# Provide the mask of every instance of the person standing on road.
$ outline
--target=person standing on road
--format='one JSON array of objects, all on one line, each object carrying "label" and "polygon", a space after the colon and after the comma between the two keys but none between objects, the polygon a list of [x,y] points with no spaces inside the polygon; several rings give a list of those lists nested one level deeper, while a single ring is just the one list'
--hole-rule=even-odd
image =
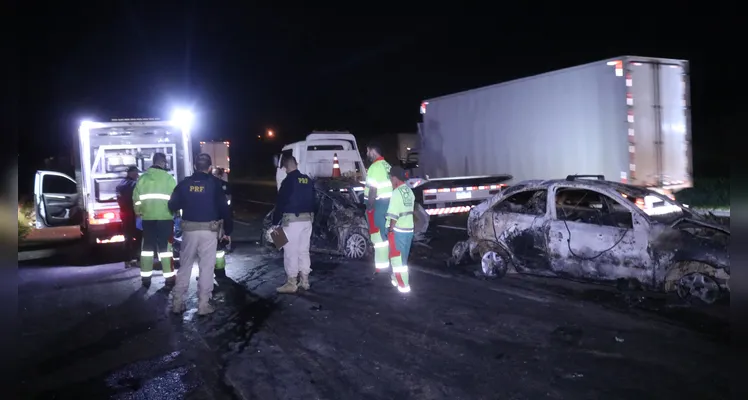
[{"label": "person standing on road", "polygon": [[367,147],[367,156],[372,163],[367,170],[367,177],[366,186],[364,190],[364,195],[367,206],[367,217],[369,225],[370,236],[375,252],[375,267],[377,271],[389,269],[388,249],[386,219],[385,215],[389,206],[390,199],[392,195],[392,184],[389,178],[389,174],[391,166],[382,156],[382,149],[380,145],[376,143],[370,143]]},{"label": "person standing on road", "polygon": [[125,268],[137,266],[138,253],[140,248],[141,231],[137,228],[135,210],[134,211],[133,193],[139,177],[139,169],[135,166],[130,166],[127,170],[127,176],[120,182],[116,188],[117,201],[120,209],[120,218],[122,222],[125,240]]},{"label": "person standing on road", "polygon": [[166,287],[173,287],[175,283],[175,273],[172,268],[172,247],[169,241],[173,233],[173,214],[169,211],[168,202],[176,184],[175,178],[167,171],[167,161],[165,153],[153,153],[152,165],[139,179],[133,191],[134,211],[142,220],[142,248],[140,260],[142,283],[145,287],[150,287],[153,270],[154,259],[157,251],[161,265]]},{"label": "person standing on road", "polygon": [[[305,290],[310,290],[309,275],[311,271],[310,248],[310,243],[315,206],[315,193],[312,179],[298,170],[297,161],[292,155],[283,159],[282,163],[287,175],[281,184],[278,195],[272,222],[274,226],[282,225],[288,242],[284,246],[284,267],[287,277],[287,282],[276,290],[280,293],[295,293],[299,286]],[[298,280],[300,274],[300,283]]]},{"label": "person standing on road", "polygon": [[183,181],[175,188],[168,204],[170,210],[175,213],[182,211],[181,229],[183,233],[180,254],[182,267],[178,270],[176,285],[172,302],[172,311],[178,314],[185,311],[184,298],[188,288],[193,265],[197,261],[199,269],[198,284],[198,315],[212,314],[215,310],[210,303],[214,283],[213,281],[219,230],[223,219],[224,239],[229,241],[233,228],[233,220],[219,180],[210,174],[211,157],[204,153],[197,156],[194,174]]},{"label": "person standing on road", "polygon": [[[226,279],[226,274],[225,268],[226,266],[226,252],[230,250],[230,242],[223,240],[224,234],[223,224],[221,226],[218,238],[218,243],[216,251],[216,256],[215,277],[218,279]],[[224,169],[219,167],[213,168],[213,176],[216,177],[226,198],[227,203],[231,210],[231,192],[228,183],[225,178]]]},{"label": "person standing on road", "polygon": [[414,234],[414,213],[415,197],[410,187],[404,183],[407,179],[405,170],[396,166],[391,168],[389,175],[393,189],[392,196],[386,214],[388,228],[389,260],[392,266],[391,282],[400,292],[405,293],[410,291],[408,267],[407,263]]}]

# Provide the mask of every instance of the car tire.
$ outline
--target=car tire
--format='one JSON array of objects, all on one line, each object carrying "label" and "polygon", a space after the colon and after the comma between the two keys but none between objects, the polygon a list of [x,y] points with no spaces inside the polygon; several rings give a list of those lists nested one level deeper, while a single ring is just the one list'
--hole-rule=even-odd
[{"label": "car tire", "polygon": [[677,281],[676,293],[681,299],[690,304],[698,305],[700,304],[711,305],[718,301],[722,295],[722,291],[718,283],[711,276],[697,272],[684,275]]},{"label": "car tire", "polygon": [[353,230],[348,232],[343,241],[341,251],[345,256],[346,258],[355,259],[363,259],[371,252],[371,246],[368,237],[363,231]]},{"label": "car tire", "polygon": [[490,250],[483,253],[481,260],[481,270],[484,276],[491,278],[503,278],[506,274],[510,265],[510,261],[505,258],[501,253]]}]

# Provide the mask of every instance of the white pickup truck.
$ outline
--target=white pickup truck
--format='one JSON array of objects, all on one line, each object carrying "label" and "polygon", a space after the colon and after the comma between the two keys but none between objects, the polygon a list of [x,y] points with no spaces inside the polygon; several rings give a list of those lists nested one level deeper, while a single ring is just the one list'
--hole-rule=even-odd
[{"label": "white pickup truck", "polygon": [[[366,166],[362,158],[355,136],[349,132],[339,131],[321,132],[317,131],[308,135],[305,140],[285,145],[282,149],[282,153],[277,155],[274,161],[277,169],[276,176],[276,182],[278,189],[286,174],[281,165],[281,157],[294,156],[298,162],[299,170],[313,178],[331,178],[333,173],[333,161],[336,156],[343,177],[347,177],[357,180],[362,185],[354,188],[362,199],[366,177]],[[419,203],[415,209],[416,217],[416,233],[422,233],[428,229],[429,216]],[[423,181],[421,179],[414,182],[408,182],[409,185]]]}]

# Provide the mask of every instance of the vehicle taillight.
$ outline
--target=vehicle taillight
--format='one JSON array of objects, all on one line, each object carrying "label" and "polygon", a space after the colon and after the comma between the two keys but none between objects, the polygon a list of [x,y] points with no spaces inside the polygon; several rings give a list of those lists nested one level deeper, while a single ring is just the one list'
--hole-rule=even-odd
[{"label": "vehicle taillight", "polygon": [[89,220],[89,223],[93,225],[100,225],[117,222],[121,222],[120,211],[115,209],[116,210],[105,210],[95,211]]}]

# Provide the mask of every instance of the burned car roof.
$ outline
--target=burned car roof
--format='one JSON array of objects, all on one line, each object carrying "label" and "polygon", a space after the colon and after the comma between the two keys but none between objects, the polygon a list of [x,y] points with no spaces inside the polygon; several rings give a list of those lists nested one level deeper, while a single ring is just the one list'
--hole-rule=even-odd
[{"label": "burned car roof", "polygon": [[508,187],[494,197],[487,205],[489,206],[499,199],[517,192],[525,190],[542,189],[547,189],[551,186],[557,184],[563,185],[568,187],[583,188],[595,188],[602,191],[611,190],[616,192],[624,197],[634,199],[652,196],[666,202],[671,203],[679,208],[675,213],[665,214],[651,214],[641,210],[642,214],[653,222],[668,223],[673,223],[683,218],[694,220],[727,230],[729,231],[729,227],[720,226],[724,224],[715,223],[704,216],[693,212],[676,200],[661,194],[653,190],[619,182],[596,179],[580,179],[572,180],[568,179],[536,180],[525,180]]}]

